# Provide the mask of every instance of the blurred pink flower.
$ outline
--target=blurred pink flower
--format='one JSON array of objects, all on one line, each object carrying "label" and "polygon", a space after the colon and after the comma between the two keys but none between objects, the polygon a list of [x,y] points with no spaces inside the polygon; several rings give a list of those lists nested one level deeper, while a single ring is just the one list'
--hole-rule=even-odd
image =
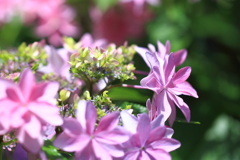
[{"label": "blurred pink flower", "polygon": [[[151,64],[149,64],[154,62],[149,61],[146,56],[146,52],[149,52],[156,55],[157,58],[160,59],[164,60],[165,56],[169,54],[170,54],[170,41],[167,41],[165,45],[164,45],[159,41],[157,41],[157,46],[158,50],[155,49],[154,45],[150,44],[148,44],[148,49],[141,47],[136,46],[135,48],[136,52],[138,52],[142,57],[148,66],[149,66],[150,68]],[[175,66],[181,65],[185,60],[187,56],[187,50],[183,49],[180,50],[175,52],[174,53],[174,60]]]},{"label": "blurred pink flower", "polygon": [[53,9],[48,15],[44,15],[44,16],[40,18],[39,23],[36,29],[36,34],[41,37],[48,37],[49,43],[55,46],[58,46],[62,44],[62,35],[68,36],[75,37],[79,34],[79,29],[76,25],[72,23],[75,15],[74,11],[69,7],[67,6],[62,5],[62,6]]},{"label": "blurred pink flower", "polygon": [[190,110],[188,106],[178,95],[182,94],[192,96],[198,98],[197,93],[193,87],[186,81],[190,75],[191,71],[191,67],[185,67],[181,69],[175,73],[175,67],[174,54],[172,53],[166,56],[165,56],[164,60],[158,58],[156,54],[148,53],[147,51],[146,56],[151,66],[151,71],[147,77],[143,78],[140,82],[142,86],[154,91],[156,96],[154,99],[157,109],[156,107],[157,114],[163,113],[167,119],[168,117],[170,125],[174,123],[176,115],[175,103],[183,113],[185,117],[188,122],[190,121]]},{"label": "blurred pink flower", "polygon": [[67,118],[62,126],[65,131],[57,137],[53,144],[57,147],[65,151],[70,152],[75,152],[75,159],[81,159],[86,160],[91,159],[112,160],[112,157],[121,157],[125,154],[120,147],[119,144],[123,143],[129,139],[128,132],[119,126],[118,127],[119,113],[117,112],[112,113],[102,118],[99,123],[97,128],[95,130],[95,125],[97,118],[97,112],[95,106],[89,101],[80,101],[78,105],[77,119],[71,118]]},{"label": "blurred pink flower", "polygon": [[20,76],[19,84],[15,84],[14,82],[4,79],[0,79],[0,83],[1,89],[0,98],[0,135],[11,131],[16,130],[16,137],[18,138],[18,142],[22,144],[28,151],[34,154],[39,153],[44,141],[44,134],[43,130],[44,126],[48,124],[56,126],[61,125],[63,121],[59,113],[59,109],[55,104],[54,96],[56,95],[58,88],[58,84],[54,82],[44,83],[36,83],[35,78],[33,74],[30,69],[25,69]]},{"label": "blurred pink flower", "polygon": [[127,3],[133,3],[134,5],[134,10],[136,14],[139,14],[143,11],[144,7],[144,6],[146,3],[151,5],[155,6],[160,4],[160,0],[119,0],[120,2]]},{"label": "blurred pink flower", "polygon": [[131,138],[125,143],[123,145],[126,150],[125,151],[125,155],[123,159],[124,160],[148,160],[152,159],[171,160],[171,156],[168,152],[172,151],[180,147],[180,142],[176,140],[171,138],[173,131],[172,129],[168,131],[166,126],[164,126],[163,115],[158,115],[158,116],[154,121],[150,122],[150,120],[147,114],[142,114],[138,115],[138,118],[131,115],[125,111],[124,110],[121,114],[122,119],[124,128],[125,128],[132,133]]},{"label": "blurred pink flower", "polygon": [[94,48],[96,47],[105,48],[107,44],[107,40],[103,39],[98,39],[94,40],[91,34],[87,33],[85,33],[81,38],[79,42],[82,48],[83,47],[87,47]]},{"label": "blurred pink flower", "polygon": [[125,3],[127,4],[119,4],[119,5],[112,8],[111,8],[104,13],[103,13],[99,10],[97,8],[93,8],[90,13],[93,23],[92,28],[93,26],[93,37],[98,38],[103,38],[107,39],[108,42],[116,43],[117,45],[121,45],[126,41],[130,39],[135,39],[135,40],[143,36],[145,24],[152,18],[152,14],[149,10],[145,10],[140,14],[135,14],[133,10],[133,5],[131,4]]}]

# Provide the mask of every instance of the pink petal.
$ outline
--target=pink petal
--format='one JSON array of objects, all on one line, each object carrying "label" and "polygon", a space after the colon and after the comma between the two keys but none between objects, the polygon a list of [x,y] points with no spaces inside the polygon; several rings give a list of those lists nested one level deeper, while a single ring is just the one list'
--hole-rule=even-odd
[{"label": "pink petal", "polygon": [[146,58],[152,68],[154,66],[159,66],[159,59],[158,59],[156,54],[155,53],[147,52],[145,53],[146,57]]},{"label": "pink petal", "polygon": [[163,119],[164,123],[170,115],[172,111],[170,103],[165,90],[164,89],[161,93],[157,94],[156,95],[156,102],[158,113],[159,115],[160,113],[164,115],[164,121]]},{"label": "pink petal", "polygon": [[169,97],[170,97],[179,108],[183,113],[187,121],[190,122],[190,110],[188,106],[182,99],[183,98],[181,98],[177,96],[172,94],[173,93],[168,92]]},{"label": "pink petal", "polygon": [[11,112],[11,125],[13,128],[17,128],[22,126],[25,122],[24,115],[28,113],[28,109],[25,107],[20,106],[18,107],[14,110]]},{"label": "pink petal", "polygon": [[[59,84],[56,82],[48,82],[46,86],[44,85],[43,84],[44,88],[42,88],[42,89],[44,93],[41,97],[38,98],[38,101],[44,101],[50,103],[54,105],[56,104],[55,101],[54,97],[55,97],[59,88]],[[38,92],[43,92],[39,90],[41,89],[40,88],[36,87],[33,91]]]},{"label": "pink petal", "polygon": [[89,145],[90,140],[91,140],[89,136],[84,134],[78,135],[80,136],[73,137],[64,132],[61,134],[54,140],[53,145],[63,150],[68,152],[81,151],[88,145]]},{"label": "pink petal", "polygon": [[158,50],[159,56],[161,59],[165,59],[164,58],[166,54],[166,49],[164,45],[159,41],[157,41]]},{"label": "pink petal", "polygon": [[23,131],[25,132],[30,136],[33,138],[43,137],[43,134],[41,122],[34,116],[29,114],[26,115],[26,113],[24,117],[23,117],[25,120],[26,121],[25,125],[21,126],[23,127],[19,129],[21,130],[25,130]]},{"label": "pink petal", "polygon": [[162,138],[161,140],[155,141],[152,145],[153,148],[156,149],[161,149],[168,152],[175,150],[181,146],[181,143],[178,141],[174,139],[170,138]]},{"label": "pink petal", "polygon": [[16,87],[15,83],[12,83],[14,82],[6,79],[4,79],[0,78],[0,89],[1,87],[0,94],[0,99],[4,98],[5,96],[6,98],[6,89],[10,87],[15,88]]},{"label": "pink petal", "polygon": [[139,157],[138,155],[138,160],[151,160],[147,153],[145,151],[141,151]]},{"label": "pink petal", "polygon": [[157,82],[156,75],[155,77],[154,73],[150,73],[149,75],[141,80],[140,83],[143,87],[146,87],[151,90],[155,92],[156,93],[162,92],[161,91],[163,88],[161,84],[160,84],[158,80]]},{"label": "pink petal", "polygon": [[145,145],[145,143],[147,140],[149,136],[150,130],[150,120],[148,116],[146,115],[148,114],[142,114],[139,119],[137,129],[137,133],[139,134],[139,138],[142,145]]},{"label": "pink petal", "polygon": [[157,149],[153,148],[155,149],[151,148],[147,148],[146,151],[148,153],[157,160],[157,159],[162,160],[171,160],[172,159],[170,155],[170,154],[165,151],[161,149]]},{"label": "pink petal", "polygon": [[169,83],[169,82],[172,78],[172,77],[175,72],[174,56],[174,54],[173,53],[169,54],[169,57],[165,59],[167,60],[164,61],[164,67],[165,83]]},{"label": "pink petal", "polygon": [[178,95],[184,94],[185,95],[192,96],[196,98],[198,98],[198,95],[196,91],[191,85],[192,84],[189,84],[186,80],[185,82],[177,84],[174,88],[168,88],[168,90],[169,90],[175,94]]},{"label": "pink petal", "polygon": [[116,157],[123,157],[124,155],[123,149],[119,146],[109,145],[102,144],[102,146],[111,156]]},{"label": "pink petal", "polygon": [[170,49],[171,47],[170,42],[171,41],[167,40],[165,46],[166,50],[166,54],[170,53]]},{"label": "pink petal", "polygon": [[166,129],[166,133],[164,137],[169,138],[171,138],[174,133],[174,130],[172,128],[168,127]]},{"label": "pink petal", "polygon": [[107,115],[103,117],[99,123],[99,125],[96,131],[95,132],[96,134],[103,131],[110,131],[117,127],[118,125],[119,117],[120,113],[118,112],[114,112],[112,113]]},{"label": "pink petal", "polygon": [[185,60],[187,56],[187,50],[183,49],[181,50],[180,50],[174,53],[174,57],[175,65],[178,66],[182,64]]},{"label": "pink petal", "polygon": [[20,94],[18,88],[7,88],[6,91],[7,98],[8,98],[13,101],[19,103],[24,102],[23,98],[20,96],[21,92]]},{"label": "pink petal", "polygon": [[60,117],[59,108],[56,106],[54,106],[50,104],[42,102],[37,102],[39,103],[31,103],[28,105],[29,111],[30,111],[38,117],[43,122],[48,123],[52,125],[58,126],[63,124],[63,120],[61,116]]},{"label": "pink petal", "polygon": [[148,140],[147,139],[146,145],[149,144],[150,144],[158,140],[161,140],[164,136],[166,132],[166,127],[164,126],[160,127],[158,127],[152,130],[151,131],[149,135]]},{"label": "pink petal", "polygon": [[34,86],[30,96],[29,97],[29,101],[28,99],[29,102],[37,100],[38,98],[44,95],[45,89],[47,87],[48,83],[41,83],[37,84]]},{"label": "pink petal", "polygon": [[165,122],[164,119],[164,115],[163,114],[159,114],[152,122],[151,120],[151,130],[157,128],[155,127],[164,126]]},{"label": "pink petal", "polygon": [[103,160],[112,160],[112,158],[108,152],[108,151],[103,148],[97,141],[93,140],[92,141],[92,146],[94,150],[94,152],[97,158],[99,158]]},{"label": "pink petal", "polygon": [[36,154],[40,152],[41,147],[42,147],[44,142],[43,137],[39,136],[40,137],[32,138],[32,137],[27,134],[29,133],[26,133],[22,136],[24,136],[23,139],[20,140],[18,136],[17,137],[19,141],[24,147],[25,149],[31,153]]},{"label": "pink petal", "polygon": [[146,52],[149,52],[149,50],[145,48],[139,47],[138,47],[133,48],[137,51],[136,52],[140,54],[140,55],[148,66],[149,67],[151,67],[151,63],[150,65],[151,61],[150,63],[148,59],[147,60]]},{"label": "pink petal", "polygon": [[77,118],[83,128],[84,129],[85,129],[88,134],[91,135],[93,133],[95,126],[97,116],[97,112],[95,107],[91,101],[88,101],[80,100],[78,104]]},{"label": "pink petal", "polygon": [[81,134],[82,133],[82,129],[81,124],[76,120],[78,119],[72,118],[65,118],[62,127],[63,128],[65,133],[70,134],[72,134],[76,136]]},{"label": "pink petal", "polygon": [[182,83],[183,82],[187,80],[190,75],[191,71],[191,67],[186,67],[182,68],[179,70],[177,72],[174,76],[173,78],[173,82],[176,84]]},{"label": "pink petal", "polygon": [[33,75],[32,71],[28,68],[26,69],[21,73],[19,83],[19,87],[20,87],[23,94],[26,100],[28,99],[32,92],[32,89],[35,85],[36,84],[34,74]]},{"label": "pink petal", "polygon": [[122,121],[124,128],[133,134],[134,134],[138,131],[137,130],[138,119],[134,116],[130,114],[126,111],[123,111],[119,114],[121,114]]},{"label": "pink petal", "polygon": [[96,140],[102,143],[108,144],[112,144],[117,145],[115,144],[120,144],[127,141],[129,139],[129,135],[128,132],[126,132],[123,128],[119,127],[111,131],[108,131],[104,132],[104,131],[97,134],[95,134],[95,136]]},{"label": "pink petal", "polygon": [[140,151],[136,150],[138,151],[132,151],[126,152],[123,160],[137,160],[137,159],[139,155]]},{"label": "pink petal", "polygon": [[169,98],[168,97],[169,103],[170,105],[172,110],[170,115],[168,119],[170,127],[171,126],[173,126],[173,124],[176,118],[176,109],[175,105],[171,99]]}]

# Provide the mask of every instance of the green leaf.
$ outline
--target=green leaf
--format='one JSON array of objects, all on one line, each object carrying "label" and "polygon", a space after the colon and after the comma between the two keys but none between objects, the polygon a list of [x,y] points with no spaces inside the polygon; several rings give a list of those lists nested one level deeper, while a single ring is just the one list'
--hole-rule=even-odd
[{"label": "green leaf", "polygon": [[48,159],[53,160],[55,159],[68,160],[73,158],[73,154],[71,153],[64,152],[62,151],[58,151],[58,148],[57,148],[53,146],[51,141],[50,140],[46,140],[43,147],[42,148],[42,149],[46,154],[48,158]]}]

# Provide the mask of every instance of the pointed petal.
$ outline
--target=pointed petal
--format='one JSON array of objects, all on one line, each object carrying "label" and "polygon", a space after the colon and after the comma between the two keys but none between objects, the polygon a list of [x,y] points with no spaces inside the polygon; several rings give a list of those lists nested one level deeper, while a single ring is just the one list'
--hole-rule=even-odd
[{"label": "pointed petal", "polygon": [[162,138],[161,140],[155,141],[152,145],[153,148],[156,149],[160,149],[164,150],[168,152],[170,152],[174,150],[175,150],[181,146],[181,143],[178,141],[174,139],[170,138]]},{"label": "pointed petal", "polygon": [[137,129],[138,119],[134,116],[130,114],[126,111],[125,110],[120,113],[122,120],[123,126],[125,129],[133,134],[137,133]]},{"label": "pointed petal", "polygon": [[137,133],[139,134],[139,138],[142,146],[144,146],[149,136],[150,130],[151,129],[150,126],[150,120],[148,116],[146,115],[148,114],[141,114],[140,118],[139,119],[137,129]]},{"label": "pointed petal", "polygon": [[55,82],[49,82],[46,84],[44,84],[36,87],[36,90],[33,91],[38,92],[38,88],[40,91],[39,87],[42,86],[44,87],[42,89],[44,93],[40,98],[39,96],[38,101],[44,101],[50,103],[54,105],[56,104],[54,97],[55,97],[59,88],[59,83]]},{"label": "pointed petal", "polygon": [[27,99],[28,99],[31,94],[32,90],[32,89],[35,85],[36,83],[34,75],[30,69],[28,67],[27,69],[23,69],[25,70],[21,73],[19,82],[19,86],[26,100]]},{"label": "pointed petal", "polygon": [[25,101],[21,98],[21,92],[20,94],[18,88],[7,88],[6,91],[7,98],[8,98],[13,101],[17,103],[20,103]]},{"label": "pointed petal", "polygon": [[78,104],[77,118],[83,128],[84,129],[85,129],[88,134],[91,135],[93,133],[95,126],[97,116],[97,112],[95,107],[91,101],[88,101],[80,100]]},{"label": "pointed petal", "polygon": [[103,160],[112,160],[112,158],[109,154],[108,151],[105,150],[101,145],[102,144],[100,144],[94,140],[92,140],[92,146],[94,150],[94,152],[97,158],[99,158]]},{"label": "pointed petal", "polygon": [[155,73],[150,73],[149,75],[141,80],[140,83],[143,87],[146,87],[151,90],[155,92],[155,93],[159,93],[163,88],[162,86],[157,80],[154,74]]},{"label": "pointed petal", "polygon": [[170,52],[171,44],[170,46],[170,42],[171,41],[167,40],[165,46],[166,50],[166,54],[169,54]]},{"label": "pointed petal", "polygon": [[174,56],[174,54],[172,53],[170,54],[169,55],[167,59],[166,57],[166,60],[164,62],[164,70],[165,82],[166,84],[169,83],[172,78],[173,74],[174,76],[175,71]]},{"label": "pointed petal", "polygon": [[139,157],[138,155],[138,160],[151,160],[147,153],[145,151],[141,151]]},{"label": "pointed petal", "polygon": [[171,138],[173,136],[174,132],[174,130],[172,128],[168,127],[166,129],[166,133],[164,137],[169,138]]},{"label": "pointed petal", "polygon": [[151,130],[155,129],[156,127],[163,126],[165,125],[164,116],[164,115],[160,113],[152,122],[151,120]]},{"label": "pointed petal", "polygon": [[178,66],[182,64],[185,60],[187,56],[187,50],[183,49],[181,50],[180,50],[174,53],[174,57],[175,65]]},{"label": "pointed petal", "polygon": [[149,50],[153,53],[157,52],[155,46],[152,44],[148,44],[148,46]]},{"label": "pointed petal", "polygon": [[174,122],[176,118],[176,108],[174,103],[169,97],[168,95],[168,100],[171,107],[171,111],[172,110],[170,115],[168,119],[169,123],[169,124],[172,128]]},{"label": "pointed petal", "polygon": [[88,144],[89,146],[90,138],[88,135],[82,134],[78,136],[74,137],[71,136],[64,132],[61,134],[54,140],[53,145],[65,151],[69,152],[80,151],[84,149]]},{"label": "pointed petal", "polygon": [[163,114],[164,116],[164,121],[163,119],[164,123],[170,115],[172,110],[171,107],[170,103],[169,102],[169,98],[168,100],[166,92],[164,89],[162,92],[156,95],[156,102],[158,113],[159,114]]},{"label": "pointed petal", "polygon": [[149,68],[151,66],[148,60],[147,61],[146,52],[149,52],[149,50],[145,48],[140,47],[136,46],[138,47],[135,47],[135,51],[140,54],[140,55],[148,66]]},{"label": "pointed petal", "polygon": [[42,147],[44,142],[43,137],[39,136],[39,137],[34,138],[30,136],[26,133],[25,133],[23,138],[22,139],[21,141],[17,135],[17,137],[19,141],[28,152],[35,154],[39,153],[41,148]]},{"label": "pointed petal", "polygon": [[119,146],[109,145],[102,144],[102,146],[111,156],[116,157],[123,157],[124,155],[123,149]]},{"label": "pointed petal", "polygon": [[55,126],[58,126],[63,124],[63,120],[61,116],[60,117],[59,108],[57,106],[53,106],[50,104],[41,102],[35,103],[33,102],[28,105],[29,111],[30,111],[34,114],[39,118],[40,118],[42,122],[48,123]]},{"label": "pointed petal", "polygon": [[110,131],[117,127],[118,125],[119,117],[120,113],[118,112],[114,112],[112,113],[107,115],[102,118],[96,131],[95,130],[96,135],[98,132],[106,131]]},{"label": "pointed petal", "polygon": [[113,145],[120,144],[127,141],[128,140],[130,136],[129,133],[122,128],[120,127],[118,127],[111,131],[108,131],[104,132],[104,131],[97,134],[95,134],[95,137],[97,141],[102,143],[109,144]]},{"label": "pointed petal", "polygon": [[76,120],[78,119],[72,118],[65,118],[64,121],[63,125],[61,126],[64,130],[64,132],[70,135],[72,134],[76,136],[81,134],[82,133],[82,129],[81,124]]},{"label": "pointed petal", "polygon": [[151,67],[155,66],[159,66],[159,60],[156,54],[154,53],[148,52],[144,53],[146,54],[146,58]]},{"label": "pointed petal", "polygon": [[161,149],[149,148],[148,149],[147,147],[146,152],[156,159],[157,160],[157,159],[160,160],[171,160],[172,159],[170,154],[167,152]]},{"label": "pointed petal", "polygon": [[10,87],[11,88],[16,88],[17,87],[15,83],[12,81],[6,79],[0,78],[0,89],[1,87],[0,94],[0,99],[1,99],[7,96],[6,93],[6,89]]},{"label": "pointed petal", "polygon": [[186,81],[185,82],[177,84],[174,88],[168,88],[168,90],[169,90],[173,93],[177,95],[182,95],[180,94],[196,97],[194,98],[198,98],[198,95],[196,91],[191,85],[191,84]]},{"label": "pointed petal", "polygon": [[165,59],[164,58],[166,54],[166,49],[164,45],[159,41],[157,41],[158,51],[159,56],[161,59]]},{"label": "pointed petal", "polygon": [[176,84],[182,83],[183,82],[187,80],[190,75],[191,71],[191,67],[186,67],[182,68],[179,70],[177,72],[174,76],[173,78],[173,82]]},{"label": "pointed petal", "polygon": [[183,100],[183,99],[177,96],[172,94],[173,93],[167,92],[170,94],[168,94],[171,100],[172,99],[174,102],[182,112],[184,115],[187,121],[190,122],[190,110],[188,106]]},{"label": "pointed petal", "polygon": [[139,160],[137,159],[140,153],[140,151],[138,150],[134,151],[130,151],[126,152],[124,157],[123,160]]},{"label": "pointed petal", "polygon": [[158,140],[161,140],[164,136],[166,132],[166,127],[164,126],[160,127],[158,127],[152,130],[151,131],[149,135],[149,137],[146,143],[147,144],[145,145],[150,144]]}]

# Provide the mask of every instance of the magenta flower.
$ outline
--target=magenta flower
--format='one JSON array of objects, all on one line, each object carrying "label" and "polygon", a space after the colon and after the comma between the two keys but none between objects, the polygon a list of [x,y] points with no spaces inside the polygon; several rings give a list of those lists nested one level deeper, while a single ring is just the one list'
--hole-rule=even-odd
[{"label": "magenta flower", "polygon": [[176,116],[175,103],[183,113],[185,117],[188,122],[190,121],[190,110],[188,106],[178,95],[182,95],[180,94],[191,96],[198,98],[197,93],[193,87],[186,81],[190,75],[191,71],[191,67],[185,67],[181,69],[175,73],[175,67],[174,54],[167,55],[164,60],[158,58],[157,55],[153,54],[147,52],[146,54],[152,69],[149,75],[140,81],[142,86],[154,91],[155,93],[155,102],[156,106],[157,114],[163,113],[167,119],[168,117],[171,126],[175,120]]},{"label": "magenta flower", "polygon": [[[156,55],[157,59],[159,59],[164,60],[166,55],[169,55],[170,53],[170,41],[167,41],[165,45],[164,45],[159,41],[157,41],[157,46],[158,50],[157,51],[153,44],[149,44],[148,47],[150,49],[148,49],[141,47],[135,47],[136,52],[138,52],[142,57],[148,66],[150,67],[153,62],[148,60],[146,56],[146,52],[149,52]],[[181,49],[181,50],[174,52],[174,60],[175,66],[181,65],[185,60],[187,56],[187,50],[183,49]]]},{"label": "magenta flower", "polygon": [[78,105],[77,118],[78,119],[70,118],[65,119],[63,126],[64,132],[57,137],[53,144],[57,147],[63,150],[70,152],[75,152],[75,159],[84,160],[96,159],[107,160],[112,160],[112,157],[121,157],[125,154],[120,147],[119,144],[126,142],[129,138],[128,132],[124,131],[118,124],[119,117],[119,113],[117,112],[112,113],[102,118],[99,123],[97,128],[95,130],[95,125],[97,118],[97,114],[95,106],[89,101],[80,101]]},{"label": "magenta flower", "polygon": [[44,83],[36,83],[34,76],[30,69],[25,69],[22,73],[20,77],[19,84],[15,84],[14,82],[3,79],[0,79],[1,92],[0,95],[0,134],[4,134],[11,131],[16,130],[16,136],[21,144],[30,152],[34,154],[38,153],[44,141],[44,134],[43,130],[44,126],[48,124],[56,126],[61,125],[63,121],[59,113],[59,108],[55,105],[55,101],[54,97],[58,90],[58,84],[54,82]]},{"label": "magenta flower", "polygon": [[121,115],[123,122],[124,127],[132,133],[131,139],[122,145],[126,148],[124,159],[125,160],[152,160],[156,159],[167,160],[171,160],[171,156],[168,152],[172,151],[180,147],[180,142],[176,140],[171,138],[173,132],[172,128],[169,133],[167,129],[164,125],[163,116],[159,115],[154,121],[150,122],[150,120],[147,114],[142,114],[138,116],[138,118],[132,116],[128,113],[123,111]]}]

